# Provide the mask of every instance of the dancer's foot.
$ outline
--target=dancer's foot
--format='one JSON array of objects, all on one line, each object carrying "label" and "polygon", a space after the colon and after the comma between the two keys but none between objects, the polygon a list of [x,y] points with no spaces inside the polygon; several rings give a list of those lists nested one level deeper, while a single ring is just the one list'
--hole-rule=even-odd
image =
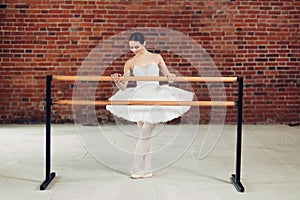
[{"label": "dancer's foot", "polygon": [[139,179],[146,178],[150,178],[154,175],[151,173],[132,173],[131,176],[132,179]]},{"label": "dancer's foot", "polygon": [[143,174],[143,178],[150,178],[154,175],[150,172],[146,172]]},{"label": "dancer's foot", "polygon": [[147,172],[133,170],[131,172],[131,178],[134,179],[150,178],[153,176],[152,172],[146,171]]}]

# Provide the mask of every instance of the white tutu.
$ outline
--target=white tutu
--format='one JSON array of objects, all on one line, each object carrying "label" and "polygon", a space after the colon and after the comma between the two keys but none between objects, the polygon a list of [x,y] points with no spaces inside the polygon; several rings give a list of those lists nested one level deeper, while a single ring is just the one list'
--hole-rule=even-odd
[{"label": "white tutu", "polygon": [[[127,88],[124,90],[120,90],[108,100],[120,100],[131,101],[135,100],[140,101],[152,101],[150,100],[159,101],[192,101],[194,93],[187,91],[174,87],[166,85],[160,86],[158,81],[137,81],[137,87],[133,88]],[[176,118],[182,115],[187,112],[190,108],[190,106],[162,106],[126,105],[107,105],[106,108],[114,115],[125,119],[129,121],[136,122],[146,122],[153,123],[166,122]],[[159,69],[157,64],[150,64],[150,65],[134,67],[133,72],[133,76],[159,76]]]}]

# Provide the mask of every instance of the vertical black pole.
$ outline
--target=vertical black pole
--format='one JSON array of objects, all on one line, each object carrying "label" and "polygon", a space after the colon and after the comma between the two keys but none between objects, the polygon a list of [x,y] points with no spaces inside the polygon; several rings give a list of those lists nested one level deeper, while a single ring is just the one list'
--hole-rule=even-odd
[{"label": "vertical black pole", "polygon": [[46,104],[46,143],[45,141],[46,148],[45,157],[46,155],[45,162],[45,166],[46,164],[45,171],[45,180],[40,186],[40,190],[42,190],[46,189],[46,188],[54,178],[55,176],[55,172],[51,173],[51,107],[52,103],[51,94],[51,86],[52,76],[50,75],[49,74],[46,78],[46,100],[45,98]]},{"label": "vertical black pole", "polygon": [[240,180],[241,164],[241,155],[242,137],[242,117],[243,99],[243,78],[239,78],[238,91],[238,111],[237,128],[237,142],[236,159],[236,179],[239,180]]},{"label": "vertical black pole", "polygon": [[238,106],[237,127],[237,138],[236,157],[236,174],[233,174],[231,178],[232,182],[236,188],[239,192],[244,192],[244,187],[240,181],[241,173],[241,158],[242,138],[242,124],[243,118],[242,120],[243,108],[243,78],[241,77],[239,78],[238,79]]},{"label": "vertical black pole", "polygon": [[51,95],[51,84],[52,78],[51,76],[47,76],[46,81],[46,172],[45,170],[46,175],[46,179],[48,179],[50,178],[51,162],[51,106],[52,102]]}]

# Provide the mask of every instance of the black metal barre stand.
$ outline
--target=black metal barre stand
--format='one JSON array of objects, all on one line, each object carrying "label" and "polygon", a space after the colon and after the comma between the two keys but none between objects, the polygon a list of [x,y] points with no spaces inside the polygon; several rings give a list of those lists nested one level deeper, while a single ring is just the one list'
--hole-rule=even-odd
[{"label": "black metal barre stand", "polygon": [[49,185],[56,175],[55,172],[51,172],[51,107],[52,103],[51,94],[51,86],[52,76],[50,75],[49,74],[46,78],[46,99],[45,97],[46,105],[46,129],[45,154],[45,180],[40,186],[40,190],[45,190],[47,187]]},{"label": "black metal barre stand", "polygon": [[234,185],[239,192],[244,192],[244,187],[240,181],[241,173],[241,160],[242,136],[242,117],[243,111],[242,113],[243,105],[243,78],[241,77],[239,77],[237,81],[238,81],[238,100],[237,105],[238,109],[237,122],[237,133],[236,160],[236,174],[232,174],[231,179],[232,184]]},{"label": "black metal barre stand", "polygon": [[[46,99],[45,97],[46,105],[46,127],[45,156],[45,178],[44,182],[40,186],[40,190],[45,190],[50,183],[55,178],[56,174],[55,172],[51,172],[51,107],[52,103],[51,92],[51,87],[52,75],[48,75],[46,78]],[[238,109],[237,122],[237,136],[236,159],[236,174],[232,174],[231,179],[232,183],[239,192],[244,192],[244,187],[240,181],[241,173],[241,164],[242,132],[242,119],[243,97],[243,79],[244,78],[240,77],[237,79],[238,83],[238,100],[237,105]]]}]

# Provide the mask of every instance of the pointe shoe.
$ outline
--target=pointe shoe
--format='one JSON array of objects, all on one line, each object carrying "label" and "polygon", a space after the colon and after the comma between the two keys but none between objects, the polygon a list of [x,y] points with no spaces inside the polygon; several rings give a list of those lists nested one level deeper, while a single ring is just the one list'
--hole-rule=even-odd
[{"label": "pointe shoe", "polygon": [[138,179],[141,175],[142,172],[140,170],[134,169],[135,170],[131,170],[130,173],[130,177],[133,179]]},{"label": "pointe shoe", "polygon": [[148,173],[131,173],[131,178],[134,179],[150,178],[154,175],[150,172],[146,172]]},{"label": "pointe shoe", "polygon": [[143,178],[150,178],[154,175],[150,172],[145,173],[143,174]]}]

